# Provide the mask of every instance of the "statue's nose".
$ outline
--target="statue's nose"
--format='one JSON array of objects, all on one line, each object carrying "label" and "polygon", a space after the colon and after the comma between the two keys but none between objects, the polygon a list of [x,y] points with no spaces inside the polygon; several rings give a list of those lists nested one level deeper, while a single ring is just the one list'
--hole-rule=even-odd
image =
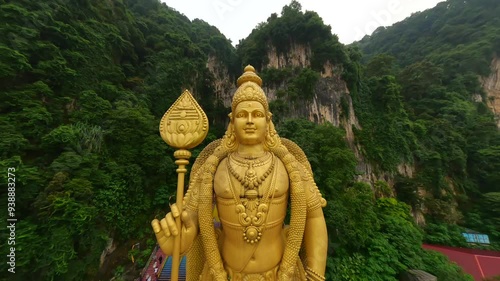
[{"label": "statue's nose", "polygon": [[248,114],[247,124],[248,123],[253,123],[252,120],[252,114]]}]

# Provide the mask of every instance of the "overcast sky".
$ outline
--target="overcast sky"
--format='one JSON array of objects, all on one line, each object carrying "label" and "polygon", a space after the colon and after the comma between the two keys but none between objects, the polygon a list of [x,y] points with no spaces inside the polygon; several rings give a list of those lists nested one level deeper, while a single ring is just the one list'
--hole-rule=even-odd
[{"label": "overcast sky", "polygon": [[[322,18],[324,22],[332,27],[332,32],[337,35],[342,43],[347,44],[360,39],[366,34],[370,34],[379,26],[388,26],[405,18],[416,12],[431,8],[443,0],[329,0],[301,0],[303,10],[312,10],[317,12]],[[289,4],[291,0],[184,0],[161,0],[171,7],[184,14],[191,19],[199,18],[218,28],[227,38],[231,39],[234,45],[238,43],[240,39],[247,37],[256,25],[267,20],[271,13],[280,13],[283,6]]]}]

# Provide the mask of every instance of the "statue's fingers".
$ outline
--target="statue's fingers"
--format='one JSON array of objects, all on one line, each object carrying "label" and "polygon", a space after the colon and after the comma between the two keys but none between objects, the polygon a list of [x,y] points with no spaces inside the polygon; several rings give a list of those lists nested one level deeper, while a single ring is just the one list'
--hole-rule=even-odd
[{"label": "statue's fingers", "polygon": [[166,218],[163,218],[160,222],[162,228],[166,236],[169,237],[171,236],[171,232],[170,231],[167,223]]},{"label": "statue's fingers", "polygon": [[158,219],[154,219],[151,223],[151,225],[155,234],[159,234],[157,233],[161,232],[161,228],[160,223]]},{"label": "statue's fingers", "polygon": [[180,217],[179,216],[180,214],[179,209],[176,204],[173,204],[169,207],[171,208],[171,212],[174,218]]},{"label": "statue's fingers", "polygon": [[172,212],[168,213],[166,217],[166,221],[172,235],[176,236],[178,235],[178,231],[175,220],[173,217]]},{"label": "statue's fingers", "polygon": [[183,211],[182,214],[181,218],[183,223],[186,228],[187,229],[192,228],[194,224],[191,217],[189,215],[187,211]]}]

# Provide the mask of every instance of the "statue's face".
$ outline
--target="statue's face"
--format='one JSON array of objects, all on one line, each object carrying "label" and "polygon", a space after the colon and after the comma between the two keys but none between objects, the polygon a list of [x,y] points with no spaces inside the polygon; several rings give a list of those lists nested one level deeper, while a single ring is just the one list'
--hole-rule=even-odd
[{"label": "statue's face", "polygon": [[263,143],[267,132],[267,125],[266,112],[264,107],[261,103],[254,101],[244,101],[237,105],[233,114],[233,125],[237,141],[242,144],[249,145]]}]

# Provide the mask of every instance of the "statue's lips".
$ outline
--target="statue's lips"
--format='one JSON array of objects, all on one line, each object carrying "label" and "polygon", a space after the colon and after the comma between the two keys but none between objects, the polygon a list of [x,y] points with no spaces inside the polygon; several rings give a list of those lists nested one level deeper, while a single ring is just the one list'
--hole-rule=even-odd
[{"label": "statue's lips", "polygon": [[245,133],[253,133],[257,130],[254,128],[246,128],[244,129]]}]

